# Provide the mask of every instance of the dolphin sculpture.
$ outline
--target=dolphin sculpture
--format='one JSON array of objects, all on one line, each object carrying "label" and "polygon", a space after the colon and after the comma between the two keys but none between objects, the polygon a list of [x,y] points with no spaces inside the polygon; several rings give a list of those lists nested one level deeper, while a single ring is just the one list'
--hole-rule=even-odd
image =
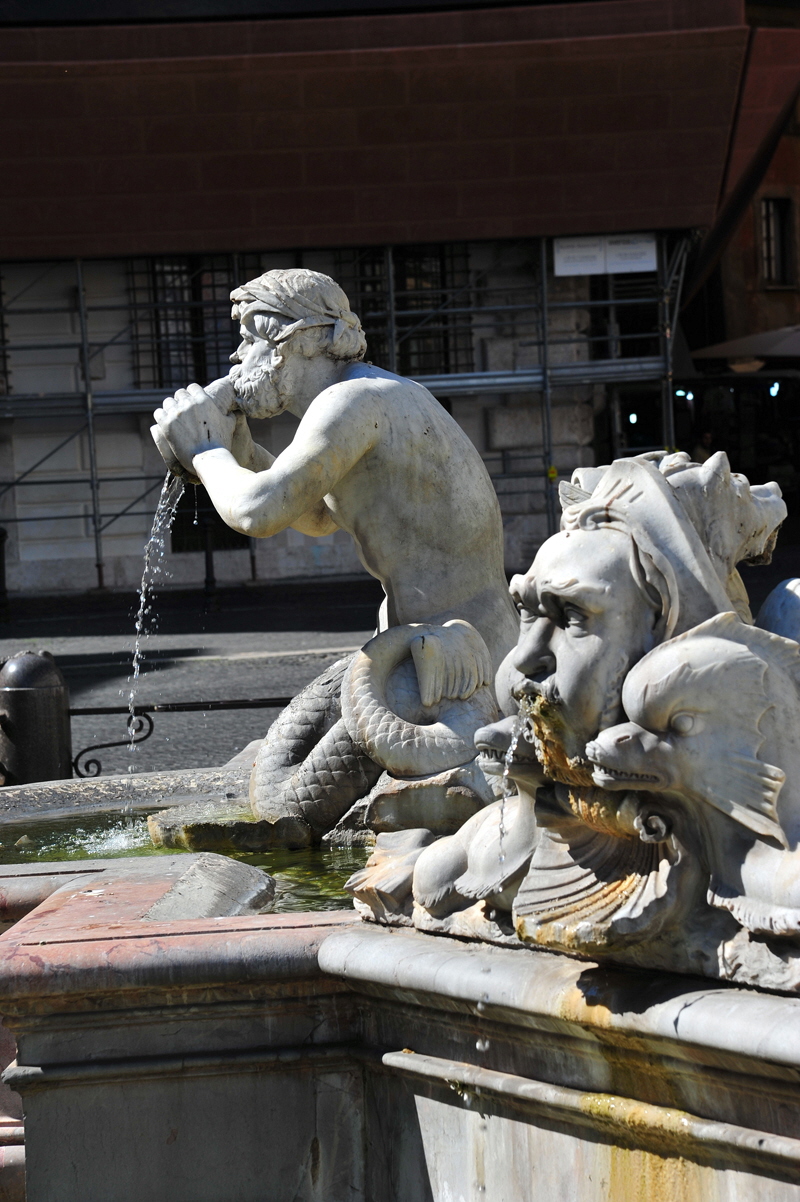
[{"label": "dolphin sculpture", "polygon": [[694,844],[710,873],[708,902],[732,913],[741,926],[758,935],[800,935],[800,644],[742,622],[734,613],[721,613],[651,651],[628,674],[621,695],[629,721],[604,730],[585,747],[596,786],[608,791],[636,791],[663,796],[669,818]]}]

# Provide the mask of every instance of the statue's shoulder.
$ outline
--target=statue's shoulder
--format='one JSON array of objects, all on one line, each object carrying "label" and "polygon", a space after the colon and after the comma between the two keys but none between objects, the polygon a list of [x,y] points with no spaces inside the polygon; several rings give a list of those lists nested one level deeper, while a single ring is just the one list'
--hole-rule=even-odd
[{"label": "statue's shoulder", "polygon": [[349,366],[341,382],[334,387],[347,387],[356,391],[363,390],[374,393],[388,393],[407,392],[415,394],[426,391],[421,385],[410,379],[391,372],[367,362],[360,361]]},{"label": "statue's shoulder", "polygon": [[355,414],[364,410],[390,403],[394,408],[405,400],[419,402],[421,394],[427,397],[426,390],[413,381],[365,363],[355,363],[350,366],[342,379],[331,385],[316,397],[309,409],[307,417],[313,413],[317,420],[334,414],[341,416],[348,412]]}]

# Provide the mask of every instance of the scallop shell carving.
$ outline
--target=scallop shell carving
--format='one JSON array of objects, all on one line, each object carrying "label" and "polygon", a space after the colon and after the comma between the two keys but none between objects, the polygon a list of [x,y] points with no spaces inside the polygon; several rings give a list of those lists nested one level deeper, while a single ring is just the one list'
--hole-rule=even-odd
[{"label": "scallop shell carving", "polygon": [[619,837],[591,827],[566,815],[556,828],[544,827],[527,875],[520,888],[514,906],[515,928],[521,940],[556,950],[591,955],[642,939],[649,939],[669,917],[674,899],[671,879],[678,857],[670,842],[644,842],[635,837]]}]

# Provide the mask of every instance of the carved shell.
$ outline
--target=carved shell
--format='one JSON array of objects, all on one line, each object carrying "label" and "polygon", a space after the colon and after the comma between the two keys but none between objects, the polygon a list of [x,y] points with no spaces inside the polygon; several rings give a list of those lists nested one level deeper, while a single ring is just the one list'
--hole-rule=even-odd
[{"label": "carved shell", "polygon": [[[466,700],[444,700],[435,706],[423,707],[414,684],[415,721],[394,713],[389,700],[392,694],[390,677],[399,664],[411,658],[410,644],[421,635],[435,635],[438,628],[427,623],[393,627],[380,633],[356,654],[343,682],[342,695],[342,714],[350,736],[363,746],[371,758],[397,776],[422,776],[432,774],[470,762],[477,754],[473,739],[476,729],[497,719],[498,711],[493,691],[485,685],[479,688]],[[473,630],[475,638],[480,639],[478,632]]]},{"label": "carved shell", "polygon": [[556,835],[544,828],[529,870],[514,903],[515,926],[520,939],[545,947],[591,955],[652,935],[667,917],[673,900],[670,878],[676,858],[668,842],[654,843],[607,834],[567,818]]}]

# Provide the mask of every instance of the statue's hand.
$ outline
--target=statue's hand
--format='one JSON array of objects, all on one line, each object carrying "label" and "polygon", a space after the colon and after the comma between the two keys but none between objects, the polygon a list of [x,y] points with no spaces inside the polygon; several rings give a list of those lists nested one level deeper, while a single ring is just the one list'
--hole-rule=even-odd
[{"label": "statue's hand", "polygon": [[178,390],[173,397],[168,397],[154,413],[156,425],[166,439],[181,464],[190,472],[194,457],[208,450],[223,448],[230,451],[236,435],[237,414],[222,412],[218,404],[197,384],[191,384],[188,388]]},{"label": "statue's hand", "polygon": [[410,647],[417,674],[422,703],[426,706],[435,705],[444,698],[465,700],[481,687],[491,683],[493,675],[491,656],[480,633],[466,621],[455,619],[435,629],[435,633],[420,634],[412,640]]}]

